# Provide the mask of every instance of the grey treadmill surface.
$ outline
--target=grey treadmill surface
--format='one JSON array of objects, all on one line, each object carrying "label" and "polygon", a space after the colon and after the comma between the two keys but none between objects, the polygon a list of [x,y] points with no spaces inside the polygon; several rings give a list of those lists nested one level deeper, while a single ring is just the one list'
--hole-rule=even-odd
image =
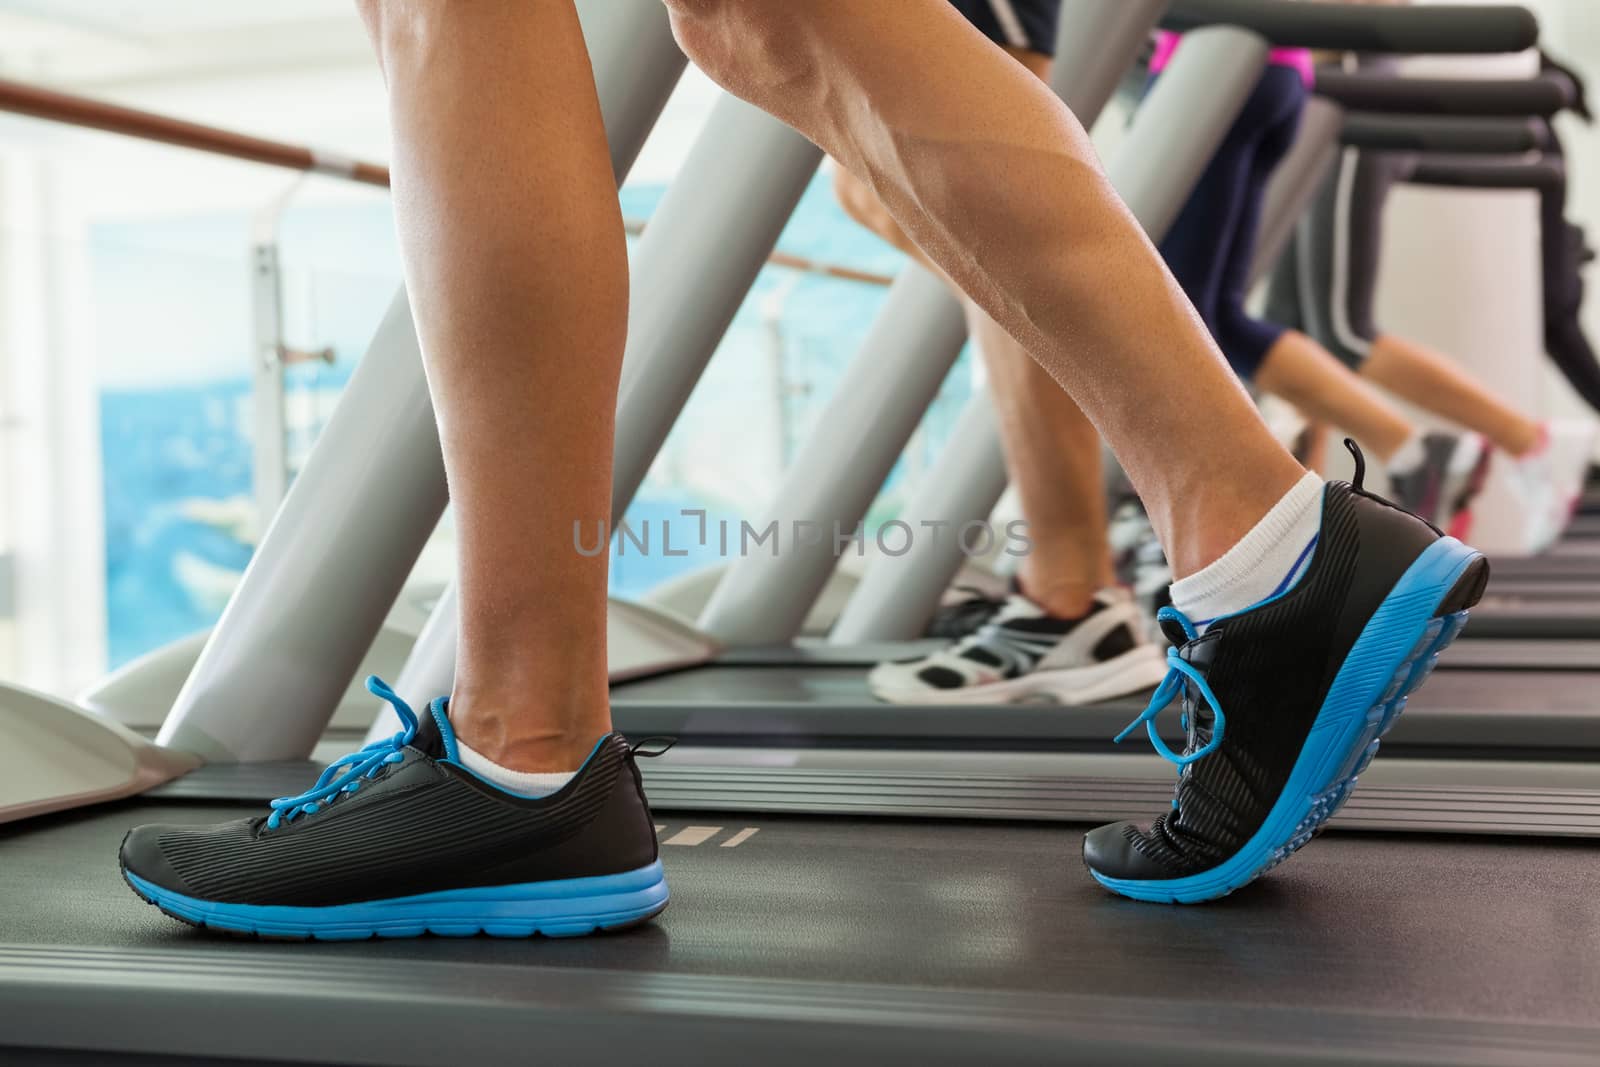
[{"label": "grey treadmill surface", "polygon": [[1547,575],[1524,577],[1494,577],[1485,599],[1492,603],[1505,599],[1529,599],[1548,598],[1561,600],[1582,599],[1600,602],[1600,577],[1576,578],[1552,573]]},{"label": "grey treadmill surface", "polygon": [[1505,580],[1566,578],[1587,581],[1600,580],[1600,559],[1592,557],[1579,557],[1548,554],[1535,557],[1494,558],[1491,562],[1491,576],[1489,588],[1492,592],[1497,581]]},{"label": "grey treadmill surface", "polygon": [[1600,640],[1593,639],[1539,640],[1477,637],[1456,643],[1441,662],[1440,669],[1448,673],[1461,670],[1496,671],[1533,669],[1600,673]]},{"label": "grey treadmill surface", "polygon": [[[1106,746],[1146,705],[1144,695],[1075,708],[1036,704],[970,707],[883,704],[869,694],[861,668],[710,666],[623,683],[612,689],[613,715],[619,729],[632,735],[666,734],[688,739],[770,739],[794,742],[880,743],[887,739],[937,745]],[[1546,749],[1568,758],[1600,748],[1600,676],[1561,670],[1473,671],[1437,671],[1413,697],[1385,744],[1389,751],[1411,746],[1451,748]],[[1176,713],[1166,725],[1176,741]]]},{"label": "grey treadmill surface", "polygon": [[1535,640],[1564,640],[1600,638],[1600,600],[1564,599],[1545,597],[1505,597],[1495,594],[1491,583],[1490,594],[1471,612],[1471,620],[1464,634],[1477,637],[1512,638]]},{"label": "grey treadmill surface", "polygon": [[1546,558],[1577,561],[1593,561],[1600,560],[1600,543],[1588,538],[1567,538],[1552,546],[1546,554]]},{"label": "grey treadmill surface", "polygon": [[208,822],[259,808],[175,806],[144,801],[0,828],[0,897],[8,902],[0,964],[0,1060],[29,1045],[125,1052],[401,1065],[446,1062],[616,1062],[623,1047],[657,1062],[1059,1062],[1068,1051],[1097,1062],[1181,1055],[1185,1062],[1280,1062],[1312,1052],[1335,1061],[1388,1060],[1562,1062],[1592,1053],[1600,1039],[1600,911],[1594,905],[1595,844],[1325,835],[1288,865],[1217,905],[1182,909],[1138,904],[1106,895],[1078,865],[1079,833],[1055,826],[657,815],[675,901],[656,924],[625,934],[572,941],[419,940],[297,945],[214,938],[172,921],[136,899],[119,878],[114,851],[128,827],[146,821]]},{"label": "grey treadmill surface", "polygon": [[1496,559],[1491,562],[1491,578],[1483,601],[1474,610],[1465,637],[1566,642],[1600,638],[1600,539],[1571,535],[1540,557]]}]

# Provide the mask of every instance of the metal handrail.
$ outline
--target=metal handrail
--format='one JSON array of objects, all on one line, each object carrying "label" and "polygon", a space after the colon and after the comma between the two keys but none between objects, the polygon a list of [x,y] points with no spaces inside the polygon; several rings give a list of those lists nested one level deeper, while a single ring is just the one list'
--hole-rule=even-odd
[{"label": "metal handrail", "polygon": [[[324,174],[386,189],[390,184],[389,167],[316,148],[255,136],[9,79],[0,79],[0,111],[137,138],[297,171]],[[768,258],[772,265],[867,284],[889,286],[893,277],[776,251]],[[629,233],[642,233],[644,221],[628,220]]]},{"label": "metal handrail", "polygon": [[319,149],[258,137],[13,80],[0,79],[0,110],[75,126],[83,127],[303,172],[315,172],[383,188],[389,185],[388,167]]}]

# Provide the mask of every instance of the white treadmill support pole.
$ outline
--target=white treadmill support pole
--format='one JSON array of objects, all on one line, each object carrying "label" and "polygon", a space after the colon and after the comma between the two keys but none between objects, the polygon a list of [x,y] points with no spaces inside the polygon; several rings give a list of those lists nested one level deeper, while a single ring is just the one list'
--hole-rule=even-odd
[{"label": "white treadmill support pole", "polygon": [[647,225],[635,253],[628,333],[617,408],[612,517],[620,521],[815,173],[823,155],[819,148],[781,121],[731,95],[723,95]]},{"label": "white treadmill support pole", "polygon": [[793,639],[836,564],[840,550],[834,536],[851,537],[962,350],[966,337],[963,309],[942,280],[916,264],[908,262],[892,286],[867,335],[807,441],[784,474],[766,519],[755,528],[762,532],[775,525],[775,540],[734,558],[700,615],[697,625],[714,639],[729,645],[765,645]]},{"label": "white treadmill support pole", "polygon": [[[1158,242],[1175,220],[1189,194],[1259,78],[1269,50],[1264,39],[1228,26],[1193,31],[1138,111],[1126,138],[1109,168],[1110,180],[1148,234]],[[874,559],[829,637],[838,644],[917,638],[964,558],[954,537],[916,539],[906,555]],[[948,523],[949,531],[988,518],[1008,483],[997,425],[988,396],[979,392],[969,402],[948,445],[906,505],[900,520],[919,530],[923,524]]]},{"label": "white treadmill support pole", "polygon": [[[439,442],[409,308],[403,292],[397,296],[326,428],[264,537],[159,735],[161,744],[198,753],[207,759],[252,761],[303,758],[310,753],[444,509],[446,490]],[[665,8],[656,0],[580,0],[579,9],[594,65],[615,173],[625,174],[682,70],[684,58],[672,39]]]}]

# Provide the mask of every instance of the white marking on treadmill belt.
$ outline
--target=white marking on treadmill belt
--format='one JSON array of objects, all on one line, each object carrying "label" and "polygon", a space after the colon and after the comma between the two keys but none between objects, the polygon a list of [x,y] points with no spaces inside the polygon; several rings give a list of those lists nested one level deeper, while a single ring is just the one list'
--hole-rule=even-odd
[{"label": "white marking on treadmill belt", "polygon": [[751,827],[749,828],[744,828],[728,840],[721,843],[720,847],[727,848],[736,847],[751,837],[758,832],[758,828]]},{"label": "white marking on treadmill belt", "polygon": [[721,832],[722,826],[689,826],[662,843],[671,846],[697,846]]}]

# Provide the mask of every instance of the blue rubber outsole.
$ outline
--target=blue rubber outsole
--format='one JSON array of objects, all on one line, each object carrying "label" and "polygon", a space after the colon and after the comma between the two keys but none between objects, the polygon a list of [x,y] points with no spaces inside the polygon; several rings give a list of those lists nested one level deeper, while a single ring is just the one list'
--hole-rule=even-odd
[{"label": "blue rubber outsole", "polygon": [[1137,900],[1166,903],[1198,903],[1226,896],[1282,862],[1310,840],[1322,825],[1344,804],[1410,697],[1432,672],[1442,651],[1459,635],[1468,618],[1466,609],[1441,615],[1438,610],[1481,554],[1449,536],[1434,543],[1413,563],[1373,615],[1348,654],[1327,695],[1282,793],[1260,828],[1237,854],[1216,867],[1196,875],[1166,880],[1113,879],[1091,869],[1094,879],[1111,891]]},{"label": "blue rubber outsole", "polygon": [[199,927],[242,935],[295,940],[358,940],[370,938],[410,938],[430,934],[451,937],[484,935],[509,938],[578,936],[637,925],[657,915],[667,906],[669,895],[660,860],[647,866],[615,875],[456,890],[336,906],[298,907],[234,904],[206,901],[162,888],[124,869],[124,877],[138,895],[174,918]]}]

